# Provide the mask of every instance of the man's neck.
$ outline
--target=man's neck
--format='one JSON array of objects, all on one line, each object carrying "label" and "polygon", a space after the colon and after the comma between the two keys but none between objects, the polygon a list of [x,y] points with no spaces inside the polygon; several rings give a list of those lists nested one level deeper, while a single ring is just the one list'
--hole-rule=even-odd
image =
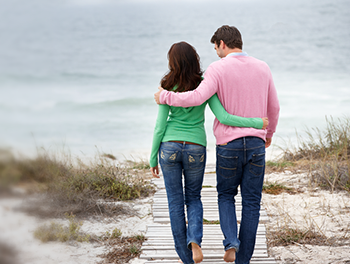
[{"label": "man's neck", "polygon": [[226,56],[231,53],[241,53],[242,51],[242,50],[238,48],[233,48],[235,49],[228,49],[226,55]]}]

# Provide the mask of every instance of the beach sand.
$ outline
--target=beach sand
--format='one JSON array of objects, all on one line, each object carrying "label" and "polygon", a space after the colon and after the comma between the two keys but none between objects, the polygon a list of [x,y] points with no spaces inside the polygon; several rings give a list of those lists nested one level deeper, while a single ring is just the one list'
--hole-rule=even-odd
[{"label": "beach sand", "polygon": [[[307,231],[313,231],[318,234],[327,238],[334,245],[313,245],[294,243],[289,246],[270,247],[269,253],[274,256],[278,263],[289,264],[287,263],[330,264],[350,263],[350,197],[348,193],[336,191],[332,192],[309,186],[309,179],[307,173],[296,173],[286,172],[280,173],[269,174],[265,176],[265,181],[272,183],[278,183],[288,187],[292,187],[297,190],[297,194],[291,194],[284,192],[278,195],[263,194],[263,204],[269,216],[269,220],[266,224],[268,231],[278,231],[284,228],[292,228],[296,230]],[[338,243],[347,245],[336,246]]]},{"label": "beach sand", "polygon": [[[68,225],[68,220],[56,219],[41,219],[37,217],[28,215],[17,209],[23,205],[25,198],[10,198],[0,198],[0,248],[12,249],[10,253],[6,253],[8,261],[4,262],[0,261],[1,264],[52,264],[62,263],[69,264],[77,263],[92,264],[102,260],[99,256],[109,250],[105,245],[96,242],[90,243],[68,242],[70,243],[53,242],[43,243],[34,237],[33,233],[36,228],[44,224],[55,222]],[[152,197],[141,199],[130,202],[124,202],[125,207],[138,213],[132,217],[124,215],[111,218],[106,218],[102,220],[98,220],[92,219],[83,221],[81,231],[99,236],[105,234],[107,231],[111,233],[116,227],[122,231],[123,236],[132,236],[146,233],[147,225],[153,222],[153,218],[151,212]]]},{"label": "beach sand", "polygon": [[[284,227],[303,229],[312,229],[330,238],[350,238],[350,196],[344,192],[332,192],[309,186],[308,176],[304,173],[296,173],[286,172],[280,173],[267,174],[265,180],[271,183],[277,183],[292,187],[299,191],[294,194],[284,193],[277,195],[263,194],[263,205],[266,209],[270,219],[266,224],[268,230],[277,231]],[[40,225],[54,221],[61,223],[68,221],[60,219],[42,219],[28,215],[17,209],[22,205],[25,197],[0,198],[0,247],[10,248],[11,252],[5,255],[11,261],[3,263],[19,264],[84,263],[95,263],[101,260],[100,255],[109,249],[99,243],[65,243],[55,242],[43,243],[33,237],[33,231]],[[125,237],[140,234],[145,234],[147,225],[153,223],[152,211],[152,197],[148,198],[122,203],[137,212],[134,216],[118,216],[101,220],[84,220],[81,230],[91,234],[101,235],[118,227]],[[308,245],[295,244],[288,246],[283,246],[270,247],[269,253],[275,257],[278,263],[301,263],[316,264],[330,263],[334,264],[343,263],[350,263],[350,245],[349,244],[340,246]],[[146,261],[135,258],[128,263],[142,264]]]}]

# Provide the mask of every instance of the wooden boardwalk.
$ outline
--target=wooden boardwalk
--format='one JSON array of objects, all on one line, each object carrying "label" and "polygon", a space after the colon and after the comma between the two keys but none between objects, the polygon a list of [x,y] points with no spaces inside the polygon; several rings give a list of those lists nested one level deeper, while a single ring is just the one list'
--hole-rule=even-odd
[{"label": "wooden boardwalk", "polygon": [[[154,224],[148,226],[146,236],[147,240],[142,244],[142,253],[139,259],[146,259],[146,264],[154,264],[158,263],[167,264],[178,264],[179,259],[175,251],[174,246],[173,238],[171,233],[170,222],[168,211],[166,195],[163,178],[153,180],[158,190],[154,196],[153,210]],[[207,264],[224,264],[223,258],[224,252],[222,241],[224,239],[219,224],[211,224],[203,226],[203,233],[202,248],[204,259],[202,263]],[[202,190],[203,218],[209,221],[215,221],[219,219],[217,200],[215,166],[207,166]],[[260,214],[260,220],[255,248],[251,264],[277,264],[273,258],[268,257],[266,241],[266,231],[264,223],[268,218],[266,211],[262,208]],[[237,217],[238,224],[240,222],[241,212],[241,197],[237,195],[236,203]]]}]

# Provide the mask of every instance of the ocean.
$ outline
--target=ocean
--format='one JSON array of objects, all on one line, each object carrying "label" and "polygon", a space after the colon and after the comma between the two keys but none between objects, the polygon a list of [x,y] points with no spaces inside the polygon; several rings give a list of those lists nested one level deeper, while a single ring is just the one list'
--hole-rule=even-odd
[{"label": "ocean", "polygon": [[[269,148],[270,156],[282,146],[297,144],[297,134],[303,136],[307,128],[318,128],[322,130],[326,125],[326,118],[341,119],[350,115],[350,0],[298,0],[292,1],[270,0],[225,0],[218,2],[202,0],[145,0],[141,1],[121,0],[11,0],[0,0],[0,148],[27,156],[35,156],[38,149],[69,151],[73,156],[90,157],[100,153],[110,153],[121,159],[148,159],[157,112],[157,107],[153,98],[161,79],[168,69],[167,52],[174,42],[185,41],[194,46],[201,58],[201,65],[204,70],[218,58],[210,39],[217,28],[223,25],[235,25],[242,33],[245,51],[250,55],[267,62],[271,69],[281,105],[280,119],[273,141],[273,146]],[[206,113],[206,124],[209,160],[215,162],[215,139],[212,132],[213,116],[208,106]]]}]

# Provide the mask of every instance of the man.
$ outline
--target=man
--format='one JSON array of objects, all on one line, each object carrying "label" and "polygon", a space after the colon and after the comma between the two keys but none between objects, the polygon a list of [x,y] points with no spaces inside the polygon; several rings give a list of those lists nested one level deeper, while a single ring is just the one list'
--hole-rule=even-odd
[{"label": "man", "polygon": [[[168,92],[159,87],[160,91],[155,94],[156,103],[185,107],[200,105],[216,93],[228,113],[245,117],[268,117],[269,125],[265,131],[252,128],[232,127],[221,124],[216,118],[213,128],[217,146],[217,160],[216,169],[219,212],[221,228],[225,238],[223,242],[225,248],[224,261],[229,262],[236,261],[235,264],[248,264],[252,256],[254,249],[259,218],[260,205],[265,166],[265,147],[269,147],[278,122],[279,110],[279,104],[276,91],[270,70],[266,63],[247,55],[242,49],[243,44],[240,32],[237,28],[228,26],[221,26],[211,38],[218,56],[222,59],[211,64],[205,72],[204,79],[198,87],[193,91],[181,93]],[[240,185],[242,200],[242,216],[238,235],[235,205],[235,196],[238,191]]]}]

